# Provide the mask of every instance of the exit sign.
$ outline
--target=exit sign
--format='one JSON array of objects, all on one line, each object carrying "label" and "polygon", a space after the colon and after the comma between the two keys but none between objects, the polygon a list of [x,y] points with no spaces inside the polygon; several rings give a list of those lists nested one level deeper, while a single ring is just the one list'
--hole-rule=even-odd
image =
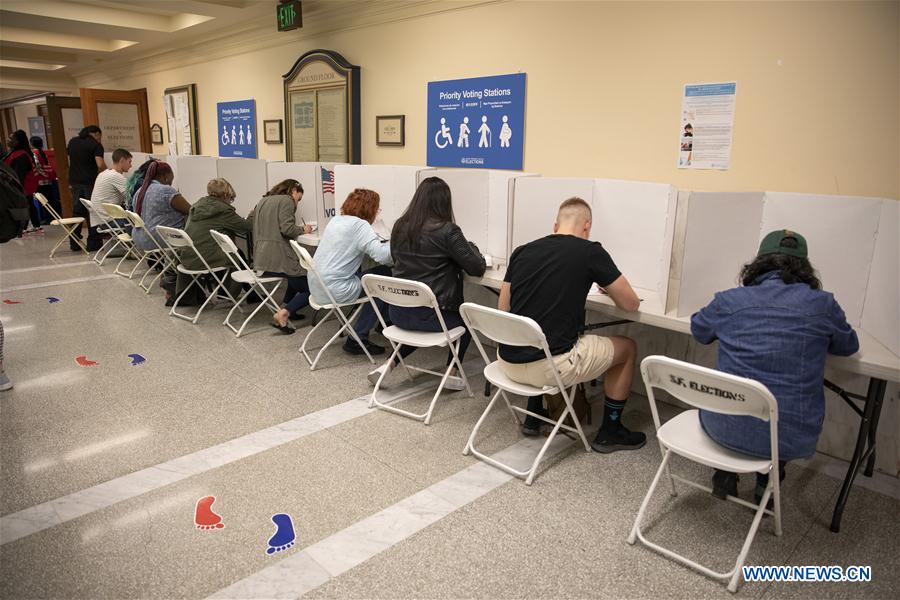
[{"label": "exit sign", "polygon": [[302,27],[302,23],[301,4],[300,0],[283,0],[276,7],[277,27],[279,31],[287,31],[296,29]]}]

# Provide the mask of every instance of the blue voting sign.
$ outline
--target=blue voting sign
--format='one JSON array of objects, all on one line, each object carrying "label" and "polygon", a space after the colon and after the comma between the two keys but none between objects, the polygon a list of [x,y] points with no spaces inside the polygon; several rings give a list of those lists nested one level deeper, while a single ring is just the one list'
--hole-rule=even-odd
[{"label": "blue voting sign", "polygon": [[468,79],[428,82],[427,166],[521,170],[523,163],[526,74],[522,73]]},{"label": "blue voting sign", "polygon": [[257,157],[255,104],[253,99],[247,100],[217,103],[218,148],[220,157],[232,157],[253,158]]}]

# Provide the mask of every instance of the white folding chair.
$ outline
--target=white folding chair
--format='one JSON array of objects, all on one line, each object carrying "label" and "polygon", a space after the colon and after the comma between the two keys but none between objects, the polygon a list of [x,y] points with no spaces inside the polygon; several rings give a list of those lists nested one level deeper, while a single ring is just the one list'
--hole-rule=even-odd
[{"label": "white folding chair", "polygon": [[[204,265],[204,269],[188,269],[182,264],[177,265],[177,272],[189,276],[191,280],[181,293],[176,298],[171,308],[169,315],[196,323],[199,317],[208,304],[218,297],[220,292],[225,294],[227,300],[237,305],[237,302],[224,285],[224,275],[228,268],[224,266],[211,268],[196,248],[188,234],[182,230],[164,226],[157,226],[156,231],[176,256],[179,248],[185,252],[192,252],[200,261]],[[177,312],[178,303],[193,286],[197,285],[200,290],[204,289],[200,278],[205,275],[210,277],[217,283],[208,292],[208,296],[193,316]]]},{"label": "white folding chair", "polygon": [[[486,365],[484,372],[485,378],[498,389],[474,427],[465,447],[464,454],[470,454],[514,476],[525,479],[526,485],[531,485],[541,461],[560,428],[577,434],[588,452],[590,448],[572,404],[575,384],[566,389],[549,349],[546,338],[539,325],[530,318],[467,302],[460,307],[460,313],[473,338]],[[504,400],[517,425],[521,425],[518,413],[526,414],[553,425],[553,429],[528,470],[518,470],[477,450],[474,445],[475,439],[482,425],[500,397]],[[516,382],[507,377],[497,361],[491,361],[480,340],[478,332],[497,343],[512,346],[527,346],[541,349],[552,368],[556,385],[540,388]],[[514,405],[509,400],[507,392],[527,397],[562,394],[566,407],[556,421]],[[567,415],[571,415],[574,427],[564,424]]]},{"label": "white folding chair", "polygon": [[[466,331],[462,325],[448,330],[435,296],[431,289],[425,283],[385,276],[367,274],[362,277],[362,285],[383,328],[383,334],[392,345],[393,349],[389,362],[399,358],[408,375],[412,378],[411,370],[428,373],[442,378],[426,412],[419,414],[378,402],[377,393],[387,371],[382,372],[375,386],[368,407],[375,407],[414,419],[424,421],[424,425],[429,425],[436,402],[454,366],[456,366],[469,396],[473,395],[458,355],[460,339]],[[387,304],[403,307],[427,307],[435,310],[442,332],[428,332],[405,330],[394,325],[388,326],[374,299],[382,299]],[[401,345],[420,347],[448,347],[453,357],[445,371],[441,373],[408,365],[399,354]]]},{"label": "white folding chair", "polygon": [[65,233],[59,240],[50,252],[50,258],[53,258],[54,253],[65,240],[69,238],[77,244],[85,253],[89,255],[88,251],[81,239],[75,236],[74,232],[80,229],[85,219],[81,217],[62,218],[55,210],[42,193],[35,192],[34,196],[39,202],[44,209],[48,211],[52,218],[51,225],[58,225],[62,227]]},{"label": "white folding chair", "polygon": [[[322,354],[343,332],[347,331],[360,346],[371,363],[375,362],[373,358],[351,325],[358,317],[368,300],[365,296],[351,302],[341,304],[337,303],[321,276],[316,269],[314,260],[307,250],[294,240],[289,241],[302,266],[311,276],[315,277],[328,296],[329,302],[320,306],[310,295],[309,301],[314,310],[328,309],[328,313],[308,332],[299,350],[310,365],[310,371],[314,370]],[[306,346],[320,326],[326,322],[331,316],[335,316],[341,324],[337,332],[319,350],[315,359],[311,359],[306,350]],[[343,314],[342,308],[348,308],[357,307],[348,318]]]},{"label": "white folding chair", "polygon": [[[155,282],[168,270],[176,270],[176,259],[172,254],[171,250],[160,245],[156,238],[147,232],[147,235],[151,241],[154,247],[149,250],[143,250],[143,256],[145,260],[151,258],[158,261],[160,268],[156,275],[152,278],[146,286],[144,284],[146,277],[154,271],[154,268],[148,268],[138,283],[139,287],[149,294]],[[145,224],[142,218],[136,212],[125,210],[125,214],[132,226],[133,230],[145,228]]]},{"label": "white folding chair", "polygon": [[101,266],[109,254],[121,243],[117,235],[121,232],[117,226],[111,227],[108,219],[94,210],[92,202],[84,198],[79,198],[80,203],[83,205],[89,214],[91,223],[96,223],[95,227],[99,233],[111,235],[96,252],[92,260],[96,263]]},{"label": "white folding chair", "polygon": [[[729,581],[728,590],[735,593],[741,575],[741,570],[763,515],[774,515],[774,534],[779,537],[782,532],[778,468],[777,401],[765,386],[758,382],[661,356],[649,356],[642,361],[641,368],[662,454],[662,462],[641,505],[627,541],[633,545],[637,539],[650,548],[712,578]],[[640,529],[646,509],[664,471],[670,480],[672,496],[676,495],[675,480],[708,492],[712,488],[670,473],[667,462],[673,453],[713,468],[738,473],[770,473],[768,485],[758,505],[728,495],[727,500],[755,510],[755,516],[733,568],[726,572],[717,572],[646,539]],[[706,434],[700,422],[699,410],[686,410],[661,426],[654,393],[657,387],[695,408],[724,414],[752,416],[769,422],[771,459],[763,459],[730,450],[719,445]],[[769,497],[773,497],[773,512],[766,509]]]},{"label": "white folding chair", "polygon": [[[108,227],[114,231],[118,231],[116,237],[125,249],[125,253],[117,264],[114,273],[132,279],[135,272],[143,260],[144,256],[144,252],[135,245],[131,234],[124,226],[120,225],[118,220],[124,220],[130,223],[130,220],[124,209],[120,205],[112,203],[101,203],[110,218],[107,222]],[[121,266],[130,255],[137,261],[132,269],[128,274],[119,270]]]},{"label": "white folding chair", "polygon": [[[231,278],[238,283],[247,284],[248,288],[238,299],[236,304],[232,307],[223,323],[240,338],[246,326],[262,308],[267,307],[273,314],[281,308],[273,298],[284,279],[278,277],[263,277],[250,268],[239,253],[237,247],[231,238],[217,231],[210,230],[210,234],[237,270],[231,271]],[[259,304],[237,329],[230,323],[230,319],[233,314],[248,297],[255,290],[262,299]],[[266,284],[276,284],[271,290],[267,289]]]}]

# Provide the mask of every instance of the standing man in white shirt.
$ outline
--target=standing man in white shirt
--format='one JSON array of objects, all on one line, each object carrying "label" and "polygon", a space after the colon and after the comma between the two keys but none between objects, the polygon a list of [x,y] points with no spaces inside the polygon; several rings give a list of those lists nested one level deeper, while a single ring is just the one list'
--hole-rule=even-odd
[{"label": "standing man in white shirt", "polygon": [[[105,221],[111,219],[101,204],[110,203],[125,207],[125,199],[126,173],[132,168],[132,156],[129,151],[119,148],[112,153],[112,168],[102,171],[96,178],[91,196],[92,210]],[[124,222],[119,225],[128,225]]]}]

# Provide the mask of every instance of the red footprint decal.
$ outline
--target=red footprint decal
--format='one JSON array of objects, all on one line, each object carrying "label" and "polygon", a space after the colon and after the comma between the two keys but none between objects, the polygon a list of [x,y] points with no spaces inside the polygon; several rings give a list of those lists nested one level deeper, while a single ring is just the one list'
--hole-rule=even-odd
[{"label": "red footprint decal", "polygon": [[75,358],[75,362],[80,366],[85,367],[91,367],[98,366],[98,362],[88,359],[84,354]]},{"label": "red footprint decal", "polygon": [[195,517],[194,519],[196,528],[202,530],[208,530],[225,528],[221,516],[212,511],[211,507],[215,500],[215,496],[206,496],[197,501],[195,509]]},{"label": "red footprint decal", "polygon": [[8,299],[4,299],[3,302],[4,304],[11,305],[19,304],[22,302],[20,301],[16,301]]}]

